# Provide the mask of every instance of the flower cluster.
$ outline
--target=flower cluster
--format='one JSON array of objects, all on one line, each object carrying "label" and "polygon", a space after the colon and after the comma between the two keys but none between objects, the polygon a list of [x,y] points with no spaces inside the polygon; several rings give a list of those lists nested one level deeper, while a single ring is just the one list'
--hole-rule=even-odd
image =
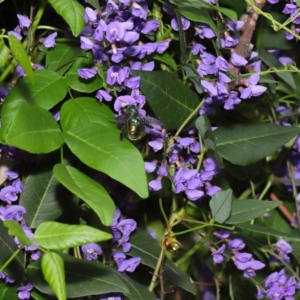
[{"label": "flower cluster", "polygon": [[[176,140],[168,152],[168,161],[163,161],[158,168],[157,167],[157,161],[145,162],[145,168],[148,173],[154,172],[156,168],[157,178],[149,182],[149,189],[156,191],[161,190],[162,186],[161,181],[163,177],[170,177],[174,185],[174,192],[179,193],[184,192],[187,198],[192,201],[200,199],[206,195],[211,196],[221,190],[219,186],[213,186],[210,182],[213,178],[219,172],[219,168],[212,158],[208,158],[203,161],[202,167],[199,171],[197,168],[198,160],[195,158],[200,151],[200,144],[195,138],[189,137],[184,138],[177,138]],[[163,142],[157,139],[154,141],[148,143],[156,150],[161,144]]]},{"label": "flower cluster", "polygon": [[264,298],[271,299],[290,299],[290,300],[294,299],[295,294],[297,289],[299,289],[300,287],[294,277],[287,277],[284,269],[279,272],[275,272],[268,276],[268,277],[265,282],[265,289],[258,287],[258,291],[257,298],[260,299]]},{"label": "flower cluster", "polygon": [[[252,253],[243,252],[239,252],[244,249],[246,245],[243,240],[239,238],[229,239],[229,232],[224,230],[224,231],[216,233],[216,236],[227,242],[232,254],[231,258],[234,262],[235,266],[240,270],[243,271],[243,276],[246,278],[251,278],[257,275],[256,274],[255,271],[259,270],[265,267],[265,264],[259,261],[254,259]],[[224,253],[226,249],[225,243],[218,249],[212,248],[212,253],[214,263],[223,263],[224,259]]]},{"label": "flower cluster", "polygon": [[[33,236],[33,231],[26,225],[23,218],[26,210],[23,206],[13,203],[17,201],[19,197],[19,195],[23,190],[23,186],[21,181],[19,177],[19,173],[14,170],[5,171],[7,178],[5,182],[6,186],[1,189],[0,194],[0,199],[3,205],[0,206],[0,220],[4,221],[9,220],[19,222],[21,223],[21,227],[26,235],[30,240]],[[14,238],[15,242],[19,248],[21,248],[29,255],[32,260],[36,260],[40,258],[41,252],[37,249],[37,244],[33,243],[29,246],[23,246],[17,237]],[[30,299],[30,290],[32,289],[32,285],[29,283],[26,285],[22,286],[17,289],[18,293],[19,299]],[[4,280],[7,283],[11,283],[15,281],[10,278],[2,271],[0,274],[0,278]]]},{"label": "flower cluster", "polygon": [[[99,12],[90,8],[86,8],[84,17],[87,24],[80,37],[81,47],[84,50],[90,50],[94,56],[95,67],[79,69],[78,73],[81,78],[88,79],[97,76],[97,72],[100,63],[103,64],[109,60],[119,65],[108,67],[106,80],[107,86],[107,90],[99,90],[96,95],[97,99],[101,100],[111,101],[110,91],[116,88],[120,90],[127,89],[131,90],[130,94],[137,102],[140,108],[146,103],[140,103],[139,90],[139,79],[135,77],[131,77],[131,70],[153,70],[154,65],[142,67],[141,63],[138,61],[130,66],[125,61],[127,58],[140,60],[154,53],[162,53],[168,48],[169,42],[165,41],[146,43],[142,42],[144,36],[154,31],[159,27],[159,20],[147,20],[148,10],[147,2],[139,0],[131,4],[130,1],[121,1],[117,4],[113,1],[108,1],[104,10]],[[125,66],[121,67],[123,61]]]},{"label": "flower cluster", "polygon": [[[250,64],[249,61],[256,57],[257,53],[252,51],[249,56],[245,58],[236,53],[234,47],[238,44],[239,40],[235,33],[243,27],[244,23],[242,20],[235,23],[232,21],[227,21],[225,29],[221,38],[221,43],[220,48],[227,51],[230,50],[230,54],[227,53],[228,60],[223,56],[216,56],[208,51],[204,45],[196,41],[193,42],[192,54],[199,57],[196,60],[198,64],[197,71],[200,77],[208,76],[209,80],[203,79],[200,81],[203,89],[209,94],[199,112],[201,114],[209,114],[213,112],[212,105],[223,105],[224,109],[228,110],[232,109],[243,100],[259,96],[266,91],[266,87],[258,85],[260,78],[259,74],[261,61],[256,61]],[[197,24],[195,28],[195,35],[202,39],[206,38],[211,39],[217,36],[207,25],[201,24]],[[251,73],[253,71],[257,73],[247,77],[241,77],[241,71]]]},{"label": "flower cluster", "polygon": [[[128,242],[131,234],[136,228],[137,224],[133,219],[125,219],[121,216],[121,212],[118,207],[115,212],[113,220],[111,226],[113,237],[113,242],[117,242],[119,247],[122,247],[125,253],[130,251],[132,244]],[[117,264],[119,273],[125,271],[129,272],[133,272],[140,263],[142,258],[138,257],[135,257],[127,259],[125,254],[114,249],[112,255]]]}]

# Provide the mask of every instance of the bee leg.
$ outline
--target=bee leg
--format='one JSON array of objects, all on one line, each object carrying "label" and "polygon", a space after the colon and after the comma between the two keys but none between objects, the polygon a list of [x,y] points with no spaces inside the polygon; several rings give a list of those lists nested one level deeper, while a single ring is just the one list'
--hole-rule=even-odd
[{"label": "bee leg", "polygon": [[125,130],[125,126],[123,126],[120,132],[120,141],[123,141],[124,137]]}]

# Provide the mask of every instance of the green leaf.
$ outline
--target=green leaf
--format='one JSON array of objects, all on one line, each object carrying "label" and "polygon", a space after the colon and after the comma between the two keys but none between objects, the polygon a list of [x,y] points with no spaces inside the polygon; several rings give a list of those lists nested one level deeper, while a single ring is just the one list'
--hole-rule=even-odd
[{"label": "green leaf", "polygon": [[25,246],[29,246],[33,243],[31,241],[26,235],[18,222],[9,220],[5,220],[3,223],[5,227],[9,229],[8,232],[8,234],[14,237],[17,237],[21,244]]},{"label": "green leaf", "polygon": [[9,50],[7,46],[5,44],[3,40],[4,39],[0,39],[0,68],[4,66],[9,60]]},{"label": "green leaf", "polygon": [[[278,60],[273,54],[269,53],[266,49],[262,48],[260,48],[259,51],[259,56],[262,61],[269,67],[275,68],[281,70],[285,68]],[[291,87],[293,91],[297,88],[296,87],[292,74],[289,72],[280,73],[282,72],[276,72],[276,75],[279,77],[287,84]]]},{"label": "green leaf", "polygon": [[63,165],[62,164],[58,164],[54,167],[53,172],[56,178],[67,188],[73,193],[83,200],[87,204],[91,207],[93,211],[97,214],[101,221],[105,226],[109,226],[112,222],[115,210],[115,206],[113,201],[103,186],[98,183],[89,177],[72,167]]},{"label": "green leaf", "polygon": [[32,84],[27,76],[18,81],[16,85],[11,89],[5,101],[9,104],[16,101],[19,102],[21,101],[29,103],[48,110],[52,108],[62,100],[64,99],[67,92],[67,85],[65,79],[60,76],[55,72],[44,69],[45,70],[39,70],[34,72],[34,83]]},{"label": "green leaf", "polygon": [[81,55],[85,55],[85,51],[84,53],[81,48],[76,45],[76,46],[69,43],[57,43],[55,47],[47,50],[46,55],[46,62],[45,64],[48,70],[50,70],[54,71],[59,74],[62,75],[69,69],[78,57],[81,53]]},{"label": "green leaf", "polygon": [[194,111],[200,102],[197,94],[179,80],[178,80],[168,72],[160,71],[147,72],[139,71],[133,71],[134,76],[141,76],[141,90],[145,95],[148,102],[156,115],[163,123],[167,129],[172,129],[179,128],[182,124]]},{"label": "green leaf", "polygon": [[[130,251],[125,254],[135,257],[141,257],[142,260],[141,263],[150,267],[155,268],[157,264],[158,258],[160,256],[161,248],[157,241],[152,238],[147,232],[141,230],[137,230],[130,238],[130,243],[133,245]],[[164,270],[162,276],[172,283],[173,285],[178,286],[195,295],[196,293],[196,289],[189,276],[178,267],[172,262],[165,258],[162,268]]]},{"label": "green leaf", "polygon": [[218,29],[215,23],[211,17],[207,9],[203,8],[181,7],[179,7],[180,13],[187,19],[196,22],[204,23],[210,26],[210,27],[214,32],[216,35],[218,31]]},{"label": "green leaf", "polygon": [[219,3],[221,7],[225,6],[235,11],[238,15],[239,18],[242,14],[243,14],[246,9],[246,5],[247,5],[245,1],[235,0],[220,0]]},{"label": "green leaf", "polygon": [[221,224],[225,222],[225,221],[230,215],[232,203],[232,190],[230,189],[226,191],[220,191],[213,195],[212,198],[209,203],[212,212],[212,216],[215,221]]},{"label": "green leaf", "polygon": [[31,83],[34,83],[33,72],[30,61],[26,52],[22,44],[16,37],[12,35],[8,35],[8,38],[10,46],[11,51],[16,60],[17,60],[24,70],[28,77]]},{"label": "green leaf", "polygon": [[112,238],[111,234],[99,230],[89,226],[83,225],[69,225],[56,222],[45,222],[40,224],[36,230],[34,237],[34,239],[39,245],[48,249],[57,250],[69,248],[86,244],[94,242],[98,242],[108,240]]},{"label": "green leaf", "polygon": [[86,3],[90,4],[90,5],[96,9],[100,10],[100,8],[99,1],[97,0],[86,0]]},{"label": "green leaf", "polygon": [[203,93],[203,89],[200,83],[200,78],[201,78],[197,73],[191,66],[185,65],[181,68],[183,68],[185,72],[187,77],[192,81],[196,90],[198,94],[202,94]]},{"label": "green leaf", "polygon": [[62,258],[57,254],[53,252],[49,252],[42,255],[41,264],[43,274],[44,278],[52,289],[59,300],[64,300],[67,298],[66,293],[65,275],[64,268],[64,263]]},{"label": "green leaf", "polygon": [[20,195],[19,204],[26,208],[26,213],[24,216],[26,223],[30,228],[35,228],[44,221],[52,221],[59,217],[63,213],[64,209],[69,210],[73,203],[71,193],[62,186],[54,176],[52,171],[53,167],[59,160],[59,153],[52,153],[45,156],[43,160],[39,162],[26,179],[23,192]]},{"label": "green leaf", "polygon": [[[69,298],[73,298],[110,293],[128,293],[128,289],[114,270],[107,266],[98,262],[93,261],[93,262],[75,258],[69,255],[64,254],[60,254],[64,262],[66,280],[67,296]],[[29,280],[38,290],[48,295],[53,295],[53,293],[44,279],[41,270],[40,261],[35,261],[30,263],[27,269]]]},{"label": "green leaf", "polygon": [[156,295],[152,292],[149,292],[146,287],[142,285],[135,281],[125,274],[121,273],[116,270],[112,268],[111,270],[123,281],[123,284],[127,287],[128,291],[129,292],[124,292],[125,296],[132,300],[153,300],[157,299]]},{"label": "green leaf", "polygon": [[80,35],[85,26],[84,13],[84,7],[75,0],[63,0],[65,1],[57,0],[49,0],[49,2],[57,13],[62,16],[62,17],[70,27],[73,35],[76,37]]},{"label": "green leaf", "polygon": [[177,68],[177,65],[175,60],[174,59],[169,53],[166,52],[162,54],[157,54],[153,56],[153,60],[154,59],[163,63],[169,66],[174,70],[178,69]]},{"label": "green leaf", "polygon": [[51,152],[61,147],[64,141],[59,127],[51,113],[43,109],[24,102],[18,106],[18,107],[7,131],[4,137],[6,143],[19,148],[35,154]]},{"label": "green leaf", "polygon": [[91,52],[86,52],[84,57],[78,57],[66,75],[66,79],[68,84],[73,90],[81,92],[90,93],[95,91],[99,89],[103,86],[103,82],[101,78],[100,78],[98,74],[94,77],[90,79],[84,79],[79,77],[78,73],[78,69],[83,68],[89,68],[93,66],[94,62],[93,57]]},{"label": "green leaf", "polygon": [[90,167],[102,172],[108,175],[114,179],[122,183],[134,191],[142,198],[147,198],[149,193],[143,159],[140,153],[132,143],[127,140],[121,142],[119,136],[119,130],[113,126],[107,127],[97,124],[83,124],[69,130],[64,135],[66,142],[70,149],[79,159]]},{"label": "green leaf", "polygon": [[263,226],[254,224],[244,223],[239,223],[241,224],[236,224],[236,227],[247,230],[249,231],[267,235],[274,236],[279,238],[283,238],[288,241],[295,241],[300,242],[300,238],[299,237],[295,237],[288,235],[285,233],[272,228],[270,228]]},{"label": "green leaf", "polygon": [[[200,11],[205,9],[203,8],[206,8],[212,10],[218,11],[220,12],[232,20],[236,22],[237,20],[237,15],[235,11],[230,9],[214,5],[211,5],[211,4],[204,1],[194,0],[187,0],[183,1],[175,0],[174,2],[178,5],[180,10],[190,8],[188,9]],[[198,21],[201,22],[203,21]]]},{"label": "green leaf", "polygon": [[6,263],[11,257],[11,256],[15,254],[15,252],[19,251],[19,252],[8,265],[4,270],[4,271],[8,276],[10,278],[16,280],[21,280],[23,277],[25,273],[24,257],[24,253],[22,253],[15,242],[14,238],[8,234],[7,228],[5,228],[5,227],[2,220],[0,220],[0,266],[2,267],[4,263]]},{"label": "green leaf", "polygon": [[232,202],[232,206],[231,213],[230,217],[227,219],[225,223],[230,224],[234,224],[243,223],[261,216],[273,209],[282,204],[282,202],[280,201],[266,201],[254,200],[250,199],[252,200],[236,200]]},{"label": "green leaf", "polygon": [[217,151],[221,156],[234,164],[245,166],[251,164],[260,160],[271,154],[277,150],[287,142],[298,134],[300,133],[300,129],[296,127],[289,127],[270,124],[249,124],[243,125],[240,124],[232,126],[218,128],[214,133],[217,140]]},{"label": "green leaf", "polygon": [[74,127],[78,125],[89,123],[96,123],[100,124],[104,126],[113,125],[115,117],[113,112],[111,111],[109,107],[104,104],[100,104],[95,98],[85,97],[81,97],[76,99],[71,99],[64,103],[61,109],[60,114],[60,123],[63,131],[67,131]]},{"label": "green leaf", "polygon": [[196,127],[199,132],[200,135],[204,142],[205,147],[213,151],[213,155],[219,167],[223,167],[223,160],[219,153],[217,152],[216,147],[216,139],[211,129],[211,125],[209,119],[205,116],[199,116],[196,121],[195,124]]},{"label": "green leaf", "polygon": [[18,296],[16,292],[16,287],[14,285],[10,285],[6,284],[3,280],[1,281],[0,282],[0,299],[19,300]]}]

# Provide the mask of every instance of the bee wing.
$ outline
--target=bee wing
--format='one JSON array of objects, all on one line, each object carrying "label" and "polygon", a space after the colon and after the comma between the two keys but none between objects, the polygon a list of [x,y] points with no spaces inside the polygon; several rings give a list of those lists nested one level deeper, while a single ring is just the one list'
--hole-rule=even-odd
[{"label": "bee wing", "polygon": [[144,126],[148,127],[149,128],[154,128],[153,124],[154,125],[156,125],[160,127],[163,127],[163,125],[161,121],[153,117],[147,116],[143,117],[142,116],[141,120]]}]

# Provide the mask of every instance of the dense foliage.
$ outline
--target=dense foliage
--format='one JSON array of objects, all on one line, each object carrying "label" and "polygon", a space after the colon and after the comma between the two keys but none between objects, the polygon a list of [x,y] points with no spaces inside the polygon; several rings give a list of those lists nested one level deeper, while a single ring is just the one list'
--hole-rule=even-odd
[{"label": "dense foliage", "polygon": [[300,0],[294,0],[81,0],[0,1],[0,88],[1,110],[0,147],[0,291],[1,299],[128,299],[139,300],[172,299],[300,299],[300,233],[300,130],[299,126],[300,80],[298,41],[300,37]]}]

